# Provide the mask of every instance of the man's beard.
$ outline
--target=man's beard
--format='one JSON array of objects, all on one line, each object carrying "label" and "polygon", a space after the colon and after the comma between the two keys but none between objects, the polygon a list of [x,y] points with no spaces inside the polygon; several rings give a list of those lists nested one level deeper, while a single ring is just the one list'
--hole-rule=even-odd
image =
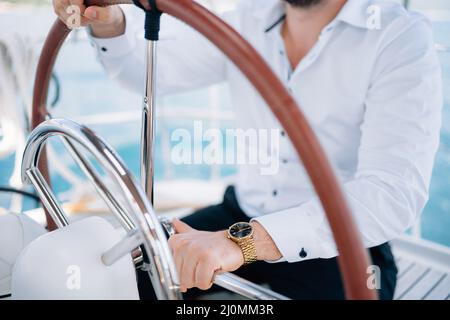
[{"label": "man's beard", "polygon": [[318,4],[323,1],[321,0],[283,0],[295,7],[300,7],[305,8],[310,7]]}]

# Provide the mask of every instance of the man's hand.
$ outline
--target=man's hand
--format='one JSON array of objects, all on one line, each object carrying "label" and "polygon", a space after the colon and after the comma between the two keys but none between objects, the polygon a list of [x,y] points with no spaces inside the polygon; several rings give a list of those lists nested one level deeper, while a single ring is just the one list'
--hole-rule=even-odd
[{"label": "man's hand", "polygon": [[[213,232],[199,231],[178,220],[174,220],[173,225],[178,233],[170,237],[169,244],[173,252],[176,267],[180,277],[181,291],[184,292],[188,289],[195,287],[205,290],[209,289],[212,285],[215,274],[235,271],[244,264],[244,258],[241,250],[239,246],[231,240],[227,238],[227,232],[223,231]],[[254,228],[254,237],[257,250],[258,260],[277,260],[282,256],[270,237],[261,225],[255,222],[251,224]]]},{"label": "man's hand", "polygon": [[228,272],[234,271],[243,265],[244,261],[243,255],[239,246],[229,239],[225,231],[213,232],[199,231],[178,220],[174,220],[173,223],[177,233],[169,238],[169,244],[173,252],[176,267],[180,277],[181,292],[186,292],[187,289],[195,287],[206,290],[211,287],[215,273]]},{"label": "man's hand", "polygon": [[122,11],[118,5],[105,7],[91,6],[86,8],[83,0],[53,0],[53,4],[54,10],[58,17],[71,29],[86,26],[90,26],[93,36],[100,38],[108,38],[122,35],[125,31],[125,18]]}]

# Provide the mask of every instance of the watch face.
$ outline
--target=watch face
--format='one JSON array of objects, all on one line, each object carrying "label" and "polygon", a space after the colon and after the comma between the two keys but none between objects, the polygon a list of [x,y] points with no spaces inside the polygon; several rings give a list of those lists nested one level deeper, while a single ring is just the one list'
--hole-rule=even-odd
[{"label": "watch face", "polygon": [[252,226],[248,223],[244,222],[240,222],[235,224],[230,227],[229,232],[232,237],[239,238],[244,238],[252,234]]}]

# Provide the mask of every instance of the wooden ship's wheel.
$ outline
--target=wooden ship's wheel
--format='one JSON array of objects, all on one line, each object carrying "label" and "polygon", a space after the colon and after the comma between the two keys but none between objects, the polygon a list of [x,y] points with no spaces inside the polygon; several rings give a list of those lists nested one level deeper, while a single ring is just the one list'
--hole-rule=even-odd
[{"label": "wooden ship's wheel", "polygon": [[[287,91],[281,82],[263,59],[250,44],[232,28],[212,13],[194,1],[190,0],[154,0],[148,2],[163,13],[170,15],[184,22],[202,34],[214,44],[238,67],[264,99],[290,138],[307,171],[325,212],[336,242],[339,254],[338,260],[347,299],[377,299],[377,292],[367,287],[367,272],[369,264],[368,252],[363,245],[357,228],[340,186],[332,169],[313,131],[302,113],[301,108]],[[71,30],[58,19],[54,24],[48,35],[41,54],[35,80],[32,116],[32,128],[36,127],[48,118],[47,103],[48,89],[52,70],[60,49]],[[133,0],[86,0],[84,4],[102,6],[121,4],[133,4]],[[44,177],[49,181],[48,168],[44,151],[40,156],[39,168]],[[57,226],[47,213],[47,221],[50,230]]]}]

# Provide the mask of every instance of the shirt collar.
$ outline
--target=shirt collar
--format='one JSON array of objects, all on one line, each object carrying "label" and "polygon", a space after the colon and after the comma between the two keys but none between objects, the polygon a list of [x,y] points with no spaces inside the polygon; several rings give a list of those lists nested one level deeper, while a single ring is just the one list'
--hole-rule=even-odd
[{"label": "shirt collar", "polygon": [[[358,28],[367,28],[367,23],[368,15],[367,10],[371,4],[372,0],[347,0],[347,2],[338,14],[332,23],[343,22]],[[285,5],[282,0],[257,0],[258,5],[253,12],[254,16],[255,16],[262,21],[263,30],[270,30],[285,14]]]},{"label": "shirt collar", "polygon": [[347,2],[341,10],[336,18],[337,21],[341,21],[360,28],[367,28],[367,21],[369,17],[367,10],[371,6],[372,0],[347,0]]}]

